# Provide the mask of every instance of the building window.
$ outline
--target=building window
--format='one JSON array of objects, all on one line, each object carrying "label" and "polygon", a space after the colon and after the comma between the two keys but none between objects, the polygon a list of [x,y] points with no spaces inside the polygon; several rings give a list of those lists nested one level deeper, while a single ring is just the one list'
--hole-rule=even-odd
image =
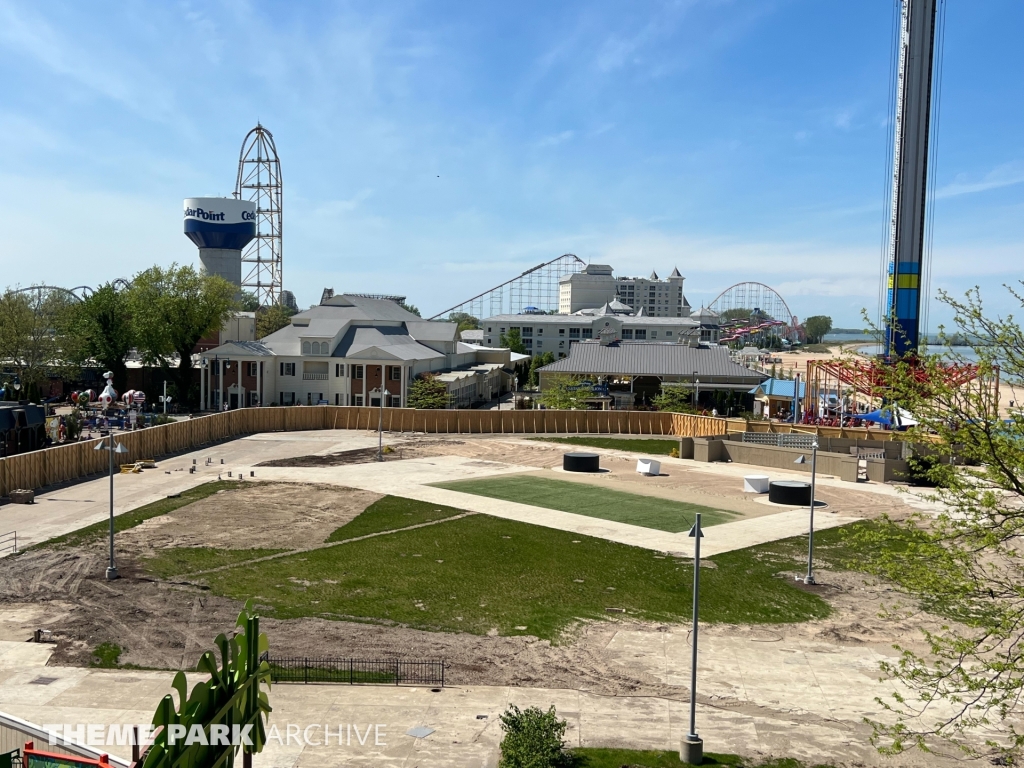
[{"label": "building window", "polygon": [[488,327],[487,329],[487,333],[489,334],[492,333],[492,327]]},{"label": "building window", "polygon": [[258,372],[258,362],[247,362],[248,372],[249,377],[256,377]]},{"label": "building window", "polygon": [[560,337],[565,335],[565,328],[560,328],[558,329]]},{"label": "building window", "polygon": [[585,339],[592,338],[593,333],[592,332],[592,328],[583,328],[582,331],[582,337]]},{"label": "building window", "polygon": [[354,398],[354,402],[355,406],[362,406],[363,404],[363,396],[361,395],[355,395]]},{"label": "building window", "polygon": [[311,354],[311,345],[309,341],[304,341],[302,344],[302,354]]},{"label": "building window", "polygon": [[523,343],[526,348],[532,348],[533,343],[533,339],[531,338],[525,338],[527,339],[523,339]]},{"label": "building window", "polygon": [[248,393],[249,399],[249,405],[254,407],[259,405],[259,397],[258,392],[252,391]]},{"label": "building window", "polygon": [[666,331],[665,332],[665,337],[668,338],[672,337],[673,336],[673,332],[670,330]]},{"label": "building window", "polygon": [[344,377],[345,373],[345,365],[340,363],[335,365],[335,377]]},{"label": "building window", "polygon": [[282,362],[280,365],[280,376],[295,376],[295,363],[286,363]]},{"label": "building window", "polygon": [[658,333],[656,330],[652,330],[651,334],[651,338],[657,338],[658,334]]},{"label": "building window", "polygon": [[559,359],[562,359],[566,357],[566,354],[561,352],[558,354]]},{"label": "building window", "polygon": [[390,368],[390,379],[393,381],[401,381],[401,366],[395,366]]},{"label": "building window", "polygon": [[623,340],[631,340],[633,337],[633,329],[623,328],[621,332],[621,336]]},{"label": "building window", "polygon": [[533,333],[533,327],[523,327],[521,334],[523,338],[532,337]]},{"label": "building window", "polygon": [[296,401],[295,392],[280,392],[279,395],[280,395],[279,399],[280,405],[294,405]]},{"label": "building window", "polygon": [[641,340],[642,339],[646,339],[646,329],[635,329],[635,339]]},{"label": "building window", "polygon": [[537,334],[538,336],[543,335],[543,328],[541,327],[537,329]]},{"label": "building window", "polygon": [[364,379],[364,365],[350,365],[350,369],[352,373],[352,379]]},{"label": "building window", "polygon": [[570,338],[574,338],[578,339],[580,336],[580,328],[569,328],[569,334]]}]

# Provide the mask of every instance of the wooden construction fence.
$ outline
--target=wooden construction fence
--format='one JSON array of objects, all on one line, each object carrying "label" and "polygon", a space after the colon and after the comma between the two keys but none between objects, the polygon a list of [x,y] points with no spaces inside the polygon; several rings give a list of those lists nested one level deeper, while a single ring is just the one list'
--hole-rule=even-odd
[{"label": "wooden construction fence", "polygon": [[[898,434],[881,430],[847,429],[779,424],[661,412],[520,410],[515,411],[427,410],[387,408],[383,410],[383,427],[386,432],[444,434],[569,435],[582,434],[701,437],[748,431],[817,434],[826,437],[884,440],[898,438]],[[208,444],[248,434],[266,432],[335,429],[376,431],[381,411],[372,407],[321,406],[245,408],[115,435],[128,453],[114,455],[117,465],[194,450]],[[14,489],[35,489],[107,472],[109,458],[106,451],[95,450],[99,438],[0,459],[0,496],[6,496]]]}]

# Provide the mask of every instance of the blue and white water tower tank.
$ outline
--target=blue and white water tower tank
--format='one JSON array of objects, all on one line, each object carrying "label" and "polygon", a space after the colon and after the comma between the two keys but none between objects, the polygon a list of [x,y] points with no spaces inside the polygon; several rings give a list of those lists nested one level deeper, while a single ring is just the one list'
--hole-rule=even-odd
[{"label": "blue and white water tower tank", "polygon": [[214,197],[210,198],[189,198],[184,200],[184,234],[198,246],[201,269],[206,273],[220,276],[237,286],[241,287],[241,251],[257,234],[256,202],[227,198]]}]

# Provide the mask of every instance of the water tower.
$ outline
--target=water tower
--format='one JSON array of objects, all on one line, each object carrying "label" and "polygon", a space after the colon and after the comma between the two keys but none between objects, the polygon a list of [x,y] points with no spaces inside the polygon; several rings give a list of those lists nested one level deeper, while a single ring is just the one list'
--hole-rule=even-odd
[{"label": "water tower", "polygon": [[254,202],[228,198],[190,198],[184,200],[184,234],[199,247],[199,256],[202,272],[217,275],[240,288],[242,283],[241,267],[242,259],[242,249],[256,237],[257,231],[256,207]]}]

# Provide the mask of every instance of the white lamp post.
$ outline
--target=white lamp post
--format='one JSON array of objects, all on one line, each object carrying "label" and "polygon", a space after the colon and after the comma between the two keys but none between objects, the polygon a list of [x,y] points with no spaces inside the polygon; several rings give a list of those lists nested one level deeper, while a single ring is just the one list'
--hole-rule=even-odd
[{"label": "white lamp post", "polygon": [[106,580],[114,580],[120,577],[115,565],[114,544],[114,454],[124,454],[128,452],[122,444],[114,442],[113,436],[109,436],[105,446],[102,440],[96,446],[94,450],[108,450],[109,456],[109,564],[106,570]]},{"label": "white lamp post", "polygon": [[[379,416],[378,429],[379,440],[377,461],[382,462],[384,461],[382,439],[383,408],[385,388],[382,374],[382,382],[379,391],[375,389],[371,391],[371,395],[379,392]],[[383,365],[382,367],[382,372],[383,374]]]},{"label": "white lamp post", "polygon": [[[818,447],[817,437],[812,443],[811,491],[810,495],[809,516],[809,543],[807,569],[807,573],[803,580],[805,584],[812,585],[816,583],[813,576],[814,522],[815,494],[816,468],[816,455]],[[801,455],[793,463],[802,464],[806,463],[806,457]]]}]

